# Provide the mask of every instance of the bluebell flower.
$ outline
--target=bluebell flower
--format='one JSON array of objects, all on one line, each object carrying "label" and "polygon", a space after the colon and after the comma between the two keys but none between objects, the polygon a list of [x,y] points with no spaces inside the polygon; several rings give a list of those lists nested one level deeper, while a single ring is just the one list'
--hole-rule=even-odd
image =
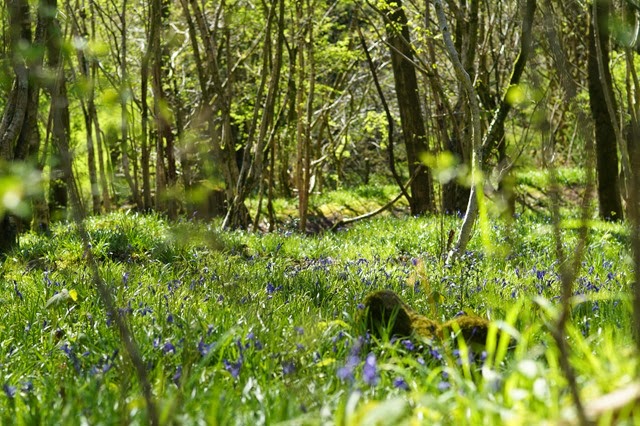
[{"label": "bluebell flower", "polygon": [[176,370],[172,378],[175,385],[178,387],[182,376],[182,367],[183,366],[179,365]]},{"label": "bluebell flower", "polygon": [[351,346],[350,355],[352,356],[359,357],[362,349],[364,345],[364,338],[360,335],[357,340],[355,340],[352,347]]},{"label": "bluebell flower", "polygon": [[442,392],[446,391],[447,390],[451,387],[450,383],[446,381],[440,381],[437,386],[438,390]]},{"label": "bluebell flower", "polygon": [[411,340],[407,339],[403,340],[401,342],[405,347],[408,351],[413,351],[415,350],[415,346],[413,342]]},{"label": "bluebell flower", "polygon": [[142,316],[144,316],[149,313],[151,313],[154,311],[147,305],[145,305],[139,309],[139,314]]},{"label": "bluebell flower", "polygon": [[80,372],[81,369],[80,362],[72,347],[66,342],[61,346],[61,349],[68,357],[71,361],[73,365],[76,372]]},{"label": "bluebell flower", "polygon": [[304,333],[304,329],[301,327],[298,326],[294,327],[294,329],[299,335],[303,335]]},{"label": "bluebell flower", "polygon": [[367,357],[365,363],[363,367],[363,378],[365,383],[371,386],[375,386],[378,384],[379,380],[376,363],[376,358],[374,354],[370,353]]},{"label": "bluebell flower", "polygon": [[162,349],[164,354],[166,354],[170,352],[174,354],[176,353],[176,351],[175,347],[171,342],[167,341],[163,346],[163,348]]},{"label": "bluebell flower", "polygon": [[340,340],[345,336],[344,332],[341,330],[332,338],[332,342],[335,343]]},{"label": "bluebell flower", "polygon": [[200,339],[200,340],[198,344],[198,350],[202,356],[206,356],[214,346],[215,344],[216,343],[212,343],[208,345],[204,343],[203,339]]},{"label": "bluebell flower", "polygon": [[363,310],[365,309],[365,305],[362,303],[358,303],[357,305],[357,309],[359,310]]},{"label": "bluebell flower", "polygon": [[24,299],[23,296],[23,295],[19,290],[16,282],[14,280],[14,290],[18,298],[22,301]]},{"label": "bluebell flower", "polygon": [[3,390],[7,397],[11,399],[15,398],[17,388],[14,386],[12,386],[7,383],[6,382],[3,386]]},{"label": "bluebell flower", "polygon": [[405,390],[409,390],[409,387],[405,380],[401,377],[396,377],[393,382],[393,386],[398,389]]},{"label": "bluebell flower", "polygon": [[296,367],[295,363],[292,360],[282,361],[282,367],[283,373],[284,375],[288,375],[293,373],[296,371]]},{"label": "bluebell flower", "polygon": [[241,366],[242,368],[242,358],[241,358],[237,360],[239,361],[234,362],[230,362],[226,359],[223,360],[223,362],[225,370],[229,372],[234,379],[236,379],[239,377]]},{"label": "bluebell flower", "polygon": [[169,313],[167,317],[167,323],[172,324],[174,323],[174,318],[172,314],[173,313]]},{"label": "bluebell flower", "polygon": [[358,357],[354,356],[350,356],[347,360],[346,364],[342,367],[337,370],[337,375],[340,380],[345,381],[353,381],[354,377],[354,371],[356,366],[358,365],[359,361]]}]

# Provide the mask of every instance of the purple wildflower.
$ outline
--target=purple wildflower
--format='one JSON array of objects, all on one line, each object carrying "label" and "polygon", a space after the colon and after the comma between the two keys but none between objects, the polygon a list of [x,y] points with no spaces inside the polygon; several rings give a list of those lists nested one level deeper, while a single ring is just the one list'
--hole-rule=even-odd
[{"label": "purple wildflower", "polygon": [[7,397],[11,399],[15,398],[15,396],[17,388],[14,386],[12,386],[7,383],[6,382],[3,386],[3,390]]},{"label": "purple wildflower", "polygon": [[164,354],[166,354],[170,352],[174,354],[176,353],[176,351],[175,347],[171,342],[167,341],[163,346],[163,348],[162,349]]},{"label": "purple wildflower", "polygon": [[202,356],[206,356],[214,346],[214,343],[212,343],[208,345],[204,343],[203,339],[201,339],[198,344],[198,350]]},{"label": "purple wildflower", "polygon": [[225,370],[229,372],[234,379],[236,379],[239,377],[240,371],[242,364],[242,359],[241,357],[238,361],[234,362],[230,362],[224,358],[223,362]]},{"label": "purple wildflower", "polygon": [[61,349],[68,357],[72,362],[75,370],[77,371],[75,372],[80,372],[81,366],[80,367],[80,362],[72,346],[69,346],[69,344],[65,342],[62,346]]},{"label": "purple wildflower", "polygon": [[377,373],[376,358],[374,354],[370,353],[367,357],[365,363],[363,367],[363,377],[365,383],[371,386],[376,386],[379,381],[379,377]]},{"label": "purple wildflower", "polygon": [[282,367],[283,373],[284,375],[288,375],[296,372],[296,367],[295,363],[292,360],[282,361]]},{"label": "purple wildflower", "polygon": [[415,350],[415,346],[413,342],[411,340],[407,339],[406,340],[402,340],[401,342],[405,347],[408,351],[413,351]]},{"label": "purple wildflower", "polygon": [[350,356],[347,361],[345,365],[337,370],[337,375],[339,379],[343,381],[347,380],[352,382],[354,378],[354,370],[359,361],[358,357],[354,356]]},{"label": "purple wildflower", "polygon": [[14,290],[17,296],[20,300],[23,300],[23,295],[19,290],[16,282],[14,280]]},{"label": "purple wildflower", "polygon": [[405,390],[409,390],[409,387],[405,380],[401,377],[396,377],[393,382],[393,386],[398,389]]},{"label": "purple wildflower", "polygon": [[183,366],[179,365],[176,370],[175,374],[173,376],[173,381],[176,386],[179,386],[182,375],[182,367]]},{"label": "purple wildflower", "polygon": [[438,390],[442,392],[446,391],[447,390],[451,387],[450,383],[446,381],[440,381],[437,386]]}]

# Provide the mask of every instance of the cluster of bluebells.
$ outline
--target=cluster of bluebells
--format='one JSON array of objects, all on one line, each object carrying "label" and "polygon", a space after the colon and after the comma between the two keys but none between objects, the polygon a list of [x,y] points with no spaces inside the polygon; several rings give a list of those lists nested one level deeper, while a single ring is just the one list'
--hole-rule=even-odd
[{"label": "cluster of bluebells", "polygon": [[[5,382],[2,387],[5,395],[10,399],[14,399],[18,391],[18,387]],[[30,380],[26,380],[21,382],[20,391],[24,394],[30,394],[34,389],[33,384]]]},{"label": "cluster of bluebells", "polygon": [[[263,350],[263,345],[254,332],[249,332],[245,338],[245,342],[243,343],[242,339],[237,339],[235,343],[239,354],[236,360],[223,359],[224,369],[231,374],[231,376],[235,379],[239,378],[244,361],[244,357],[245,351],[249,349],[252,345],[255,350]],[[290,365],[287,370],[290,371]]]},{"label": "cluster of bluebells", "polygon": [[[354,383],[360,371],[360,377],[363,383],[371,387],[377,386],[380,382],[380,372],[376,356],[372,351],[363,356],[362,350],[366,343],[370,340],[370,336],[361,336],[354,340],[347,357],[344,363],[336,369],[336,376],[343,382]],[[435,346],[427,346],[417,345],[412,339],[398,339],[393,337],[390,342],[392,344],[396,343],[408,352],[414,354],[418,363],[423,366],[427,366],[427,363],[421,354],[429,355],[430,360],[437,365],[445,366],[445,359],[441,353],[441,349]],[[411,388],[403,376],[397,376],[391,380],[393,387],[400,390],[408,391]],[[440,391],[444,391],[450,388],[447,372],[443,370],[441,379],[437,386]],[[484,361],[487,353],[475,354],[469,351],[469,361],[474,363],[474,360]],[[459,364],[461,364],[460,351],[454,350],[453,354]]]}]

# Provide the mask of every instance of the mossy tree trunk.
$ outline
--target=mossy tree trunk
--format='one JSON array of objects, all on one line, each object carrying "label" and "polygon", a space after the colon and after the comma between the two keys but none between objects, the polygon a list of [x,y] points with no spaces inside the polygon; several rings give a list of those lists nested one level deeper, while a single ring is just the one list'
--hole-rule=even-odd
[{"label": "mossy tree trunk", "polygon": [[612,83],[609,65],[609,38],[610,0],[597,0],[593,10],[598,11],[589,27],[588,78],[589,101],[592,116],[595,126],[596,158],[597,179],[598,183],[599,214],[602,219],[609,220],[619,220],[623,219],[623,213],[619,183],[618,154],[614,118],[608,109],[606,96],[612,104],[612,113],[616,111],[614,97],[612,91]]},{"label": "mossy tree trunk", "polygon": [[410,185],[411,189],[410,209],[412,215],[420,215],[434,210],[435,206],[433,197],[432,180],[430,171],[421,165],[421,156],[428,151],[427,136],[423,117],[414,61],[414,52],[410,42],[410,36],[407,18],[400,0],[398,0],[392,3],[388,2],[386,12],[388,42],[390,46],[391,59],[404,143],[406,148],[409,173],[415,177]]},{"label": "mossy tree trunk", "polygon": [[[9,22],[8,40],[12,66],[14,73],[14,83],[7,100],[0,121],[0,160],[9,163],[17,161],[27,161],[37,168],[37,155],[40,145],[40,135],[37,124],[40,85],[38,77],[41,71],[44,56],[41,49],[33,48],[43,44],[46,28],[39,18],[34,37],[32,29],[32,20],[28,2],[23,0],[11,0],[6,2]],[[8,212],[0,213],[0,254],[5,253],[16,245],[18,241],[17,237],[21,226],[29,222],[29,218],[19,218]],[[35,224],[36,230],[46,231],[48,227],[48,214],[40,214]],[[29,57],[23,57],[20,52],[25,51],[25,46],[29,46],[37,54]],[[38,194],[37,199],[43,199]],[[40,6],[40,12],[44,9]]]}]

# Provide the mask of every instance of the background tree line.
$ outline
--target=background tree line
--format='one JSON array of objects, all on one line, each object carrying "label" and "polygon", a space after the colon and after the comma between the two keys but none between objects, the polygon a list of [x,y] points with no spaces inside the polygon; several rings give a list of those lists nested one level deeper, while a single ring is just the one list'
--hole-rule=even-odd
[{"label": "background tree line", "polygon": [[[5,0],[1,12],[0,78],[0,153],[6,183],[0,230],[3,251],[16,244],[18,232],[30,228],[47,232],[50,221],[67,217],[70,185],[79,188],[84,208],[96,215],[124,206],[142,211],[155,210],[169,215],[224,216],[223,228],[246,228],[265,219],[271,230],[276,224],[275,197],[297,197],[300,229],[305,230],[310,198],[321,191],[383,179],[395,182],[414,216],[430,212],[465,212],[472,224],[477,212],[476,197],[491,187],[500,208],[510,215],[514,210],[513,168],[523,165],[595,167],[600,217],[613,220],[632,217],[637,202],[633,182],[638,180],[638,112],[639,82],[636,70],[638,43],[638,7],[633,1],[555,2],[549,0],[432,2],[320,0],[235,1],[39,0]],[[251,215],[245,201],[256,196],[260,208]],[[19,193],[21,202],[6,202],[10,193]]]}]

